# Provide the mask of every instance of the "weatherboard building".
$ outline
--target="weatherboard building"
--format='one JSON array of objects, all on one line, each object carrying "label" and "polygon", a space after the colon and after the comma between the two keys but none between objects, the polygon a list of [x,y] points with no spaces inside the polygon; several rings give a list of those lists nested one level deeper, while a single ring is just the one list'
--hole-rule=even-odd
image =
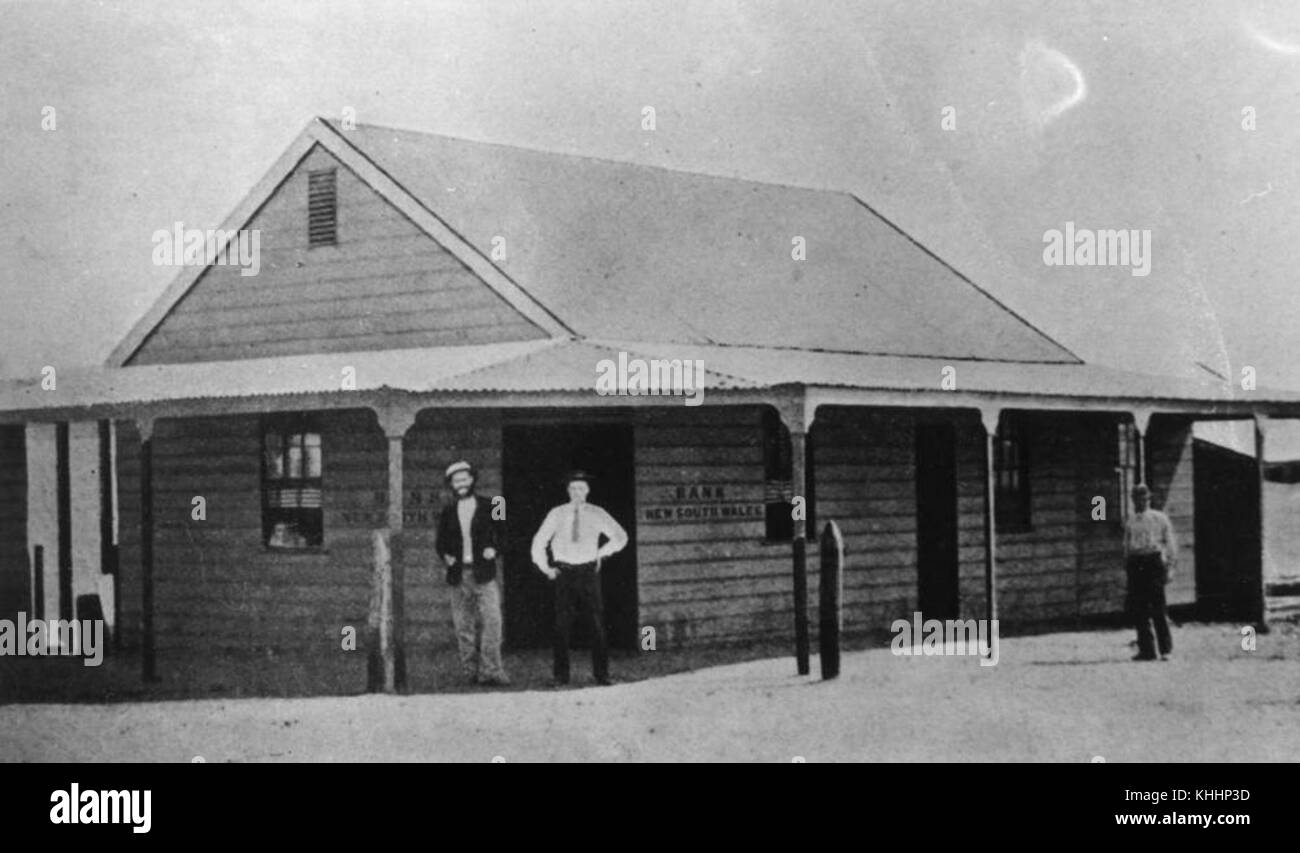
[{"label": "weatherboard building", "polygon": [[[1261,621],[1267,608],[1259,565],[1258,465],[1214,466],[1214,481],[1199,473],[1190,427],[1198,419],[1295,417],[1300,396],[1125,372],[1084,362],[850,194],[748,182],[375,127],[312,121],[222,227],[258,237],[258,272],[232,261],[250,241],[187,266],[101,367],[0,384],[0,611],[73,618],[81,601],[99,601],[123,655],[140,655],[147,677],[208,667],[217,656],[284,654],[310,661],[322,690],[363,689],[368,658],[340,651],[341,631],[366,625],[372,604],[374,531],[400,531],[400,631],[408,661],[451,652],[454,632],[433,541],[448,463],[469,458],[480,469],[480,494],[504,497],[508,541],[502,570],[506,643],[515,650],[549,643],[549,587],[529,562],[528,542],[549,507],[564,500],[559,473],[580,466],[597,477],[592,496],[626,527],[633,542],[603,572],[612,642],[635,649],[641,628],[654,627],[659,650],[795,638],[794,570],[806,535],[834,519],[845,539],[844,630],[885,632],[896,618],[998,618],[1002,625],[1064,626],[1120,613],[1124,596],[1120,533],[1130,485],[1144,479],[1175,524],[1184,549],[1169,601],[1213,614]],[[688,367],[691,388],[614,394],[597,379],[636,360]],[[814,631],[818,566],[807,565]]]}]

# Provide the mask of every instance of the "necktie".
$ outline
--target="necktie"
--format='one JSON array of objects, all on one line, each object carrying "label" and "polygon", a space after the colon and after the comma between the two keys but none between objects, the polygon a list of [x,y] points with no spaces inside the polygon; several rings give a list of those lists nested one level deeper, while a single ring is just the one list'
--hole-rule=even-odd
[{"label": "necktie", "polygon": [[575,505],[571,539],[575,543],[579,541],[579,515],[580,505],[576,504]]}]

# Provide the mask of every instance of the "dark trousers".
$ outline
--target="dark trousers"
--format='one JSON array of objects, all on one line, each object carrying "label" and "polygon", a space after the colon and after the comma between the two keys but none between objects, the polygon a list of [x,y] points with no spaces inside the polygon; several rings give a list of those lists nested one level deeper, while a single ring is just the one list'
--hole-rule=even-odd
[{"label": "dark trousers", "polygon": [[593,670],[596,679],[600,681],[608,679],[608,652],[606,642],[600,576],[594,562],[580,565],[557,563],[555,567],[559,571],[555,586],[555,618],[553,652],[554,658],[553,674],[556,680],[567,683],[570,678],[569,649],[573,622],[579,610],[583,610],[589,619]]},{"label": "dark trousers", "polygon": [[[1131,555],[1127,562],[1127,585],[1129,614],[1136,628],[1139,656],[1155,658],[1157,642],[1160,654],[1168,654],[1172,649],[1172,641],[1166,613],[1165,572],[1162,556],[1158,554]],[[1155,629],[1155,643],[1152,636],[1151,622]]]}]

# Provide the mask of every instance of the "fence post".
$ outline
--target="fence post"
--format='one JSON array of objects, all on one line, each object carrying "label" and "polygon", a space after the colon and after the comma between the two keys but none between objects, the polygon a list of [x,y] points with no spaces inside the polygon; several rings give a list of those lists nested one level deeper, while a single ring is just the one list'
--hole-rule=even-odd
[{"label": "fence post", "polygon": [[823,680],[836,678],[840,671],[840,636],[842,625],[842,584],[844,551],[842,535],[834,521],[828,521],[820,538],[819,623],[820,663]]}]

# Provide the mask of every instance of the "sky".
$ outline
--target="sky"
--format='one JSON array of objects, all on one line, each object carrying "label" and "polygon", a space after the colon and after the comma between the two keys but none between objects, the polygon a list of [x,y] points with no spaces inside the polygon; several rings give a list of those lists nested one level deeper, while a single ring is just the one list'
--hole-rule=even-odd
[{"label": "sky", "polygon": [[[153,232],[178,222],[215,229],[314,115],[341,117],[347,107],[363,122],[720,175],[854,192],[956,268],[1084,359],[1145,372],[1188,374],[1207,368],[1234,379],[1253,366],[1259,386],[1300,389],[1300,204],[1300,4],[1181,0],[1066,2],[911,0],[904,2],[469,2],[322,1],[0,2],[0,187],[0,376],[30,376],[42,367],[99,364],[169,282],[176,269],[152,264]],[[1051,266],[1044,262],[1044,236],[1071,223],[1077,228],[1150,231],[1150,274],[1134,276],[1132,266]],[[641,128],[645,106],[655,107],[655,130]]]}]

